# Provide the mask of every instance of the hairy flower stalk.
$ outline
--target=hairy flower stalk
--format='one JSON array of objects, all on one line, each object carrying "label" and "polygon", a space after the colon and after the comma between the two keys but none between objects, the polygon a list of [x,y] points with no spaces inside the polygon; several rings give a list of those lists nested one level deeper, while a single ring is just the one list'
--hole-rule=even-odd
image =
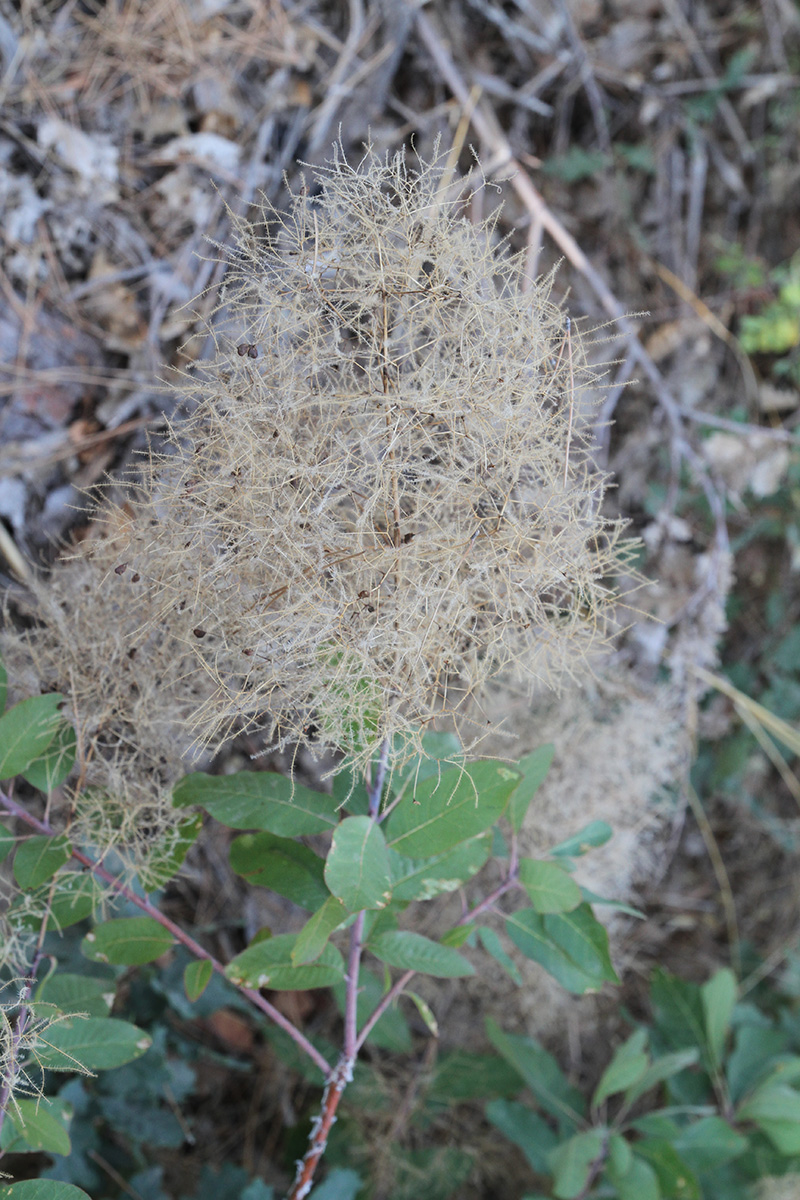
[{"label": "hairy flower stalk", "polygon": [[577,674],[605,632],[622,551],[617,527],[599,515],[604,484],[587,459],[584,393],[595,383],[578,338],[542,281],[524,294],[518,290],[519,260],[495,257],[491,228],[471,226],[448,195],[445,170],[435,162],[411,167],[402,153],[385,162],[370,153],[354,168],[340,154],[293,201],[287,216],[266,209],[263,229],[241,222],[224,302],[231,332],[216,331],[216,357],[183,389],[194,410],[151,464],[149,537],[127,557],[206,673],[213,685],[195,717],[202,742],[270,713],[275,745],[303,739],[343,750],[359,767],[367,764],[388,736],[396,758],[417,746],[419,731],[446,717],[469,747],[487,731],[483,703],[491,687],[531,687]]}]

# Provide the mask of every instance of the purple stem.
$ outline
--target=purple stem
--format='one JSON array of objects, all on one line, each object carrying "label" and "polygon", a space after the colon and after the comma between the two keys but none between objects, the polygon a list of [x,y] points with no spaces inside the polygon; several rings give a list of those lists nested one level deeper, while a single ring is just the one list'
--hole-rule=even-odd
[{"label": "purple stem", "polygon": [[[221,963],[190,936],[147,900],[141,898],[97,862],[73,848],[72,857],[109,885],[119,894],[155,920],[192,954],[196,957],[210,962],[214,970],[230,982]],[[254,1006],[288,1034],[299,1048],[318,1066],[327,1081],[333,1069],[323,1056],[303,1034],[256,990],[234,984],[239,992],[248,998]],[[10,813],[41,834],[55,837],[55,832],[52,827],[38,820],[4,792],[0,791],[0,804]]]}]

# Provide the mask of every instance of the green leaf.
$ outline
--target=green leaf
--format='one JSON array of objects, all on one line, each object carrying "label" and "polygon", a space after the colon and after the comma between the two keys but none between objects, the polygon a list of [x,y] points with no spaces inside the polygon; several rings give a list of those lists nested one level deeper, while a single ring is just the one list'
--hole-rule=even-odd
[{"label": "green leaf", "polygon": [[[321,1184],[316,1185],[312,1194],[312,1200],[354,1200],[363,1187],[364,1181],[357,1172],[349,1168],[338,1167],[329,1171],[324,1180]],[[243,1193],[240,1200],[248,1200]],[[266,1196],[263,1200],[271,1200]]]},{"label": "green leaf", "polygon": [[613,831],[610,825],[600,820],[591,822],[576,834],[551,849],[549,854],[558,856],[575,857],[581,856],[591,849],[604,845],[613,835]]},{"label": "green leaf", "polygon": [[147,860],[138,870],[139,880],[145,892],[150,893],[158,890],[175,877],[185,860],[187,853],[194,844],[202,828],[203,822],[202,814],[192,815],[180,823],[176,828],[169,830],[158,844],[149,847]]},{"label": "green leaf", "polygon": [[747,1023],[736,1029],[734,1048],[728,1058],[726,1069],[728,1088],[732,1100],[735,1104],[764,1077],[779,1056],[786,1051],[786,1034],[769,1026]]},{"label": "green leaf", "polygon": [[439,855],[422,860],[406,858],[389,849],[392,878],[392,893],[394,901],[429,900],[440,894],[454,891],[475,875],[485,864],[489,856],[491,835],[487,832],[469,840]]},{"label": "green leaf", "polygon": [[[413,797],[419,784],[424,780],[441,775],[442,771],[452,766],[461,766],[465,760],[464,750],[459,739],[454,733],[429,731],[422,735],[422,753],[412,754],[402,767],[394,773],[390,782],[391,793],[396,796],[403,794]],[[395,759],[401,761],[405,760],[405,754],[411,746],[408,735],[397,735],[394,742]]]},{"label": "green leaf", "polygon": [[[48,928],[61,930],[89,917],[102,900],[102,888],[90,873],[81,871],[69,872],[62,871],[59,877],[58,886],[50,902]],[[17,898],[7,911],[7,916],[16,927],[28,930],[38,930],[42,923],[42,910],[38,904],[29,912],[26,905],[29,897],[25,895]],[[42,896],[42,901],[46,900],[48,896]]]},{"label": "green leaf", "polygon": [[13,851],[18,839],[15,836],[4,824],[0,823],[0,863]]},{"label": "green leaf", "polygon": [[13,707],[0,718],[0,780],[9,779],[23,772],[35,759],[39,758],[51,743],[62,721],[59,707],[64,701],[64,697],[56,692],[23,700]]},{"label": "green leaf", "polygon": [[[469,941],[476,929],[474,925],[471,924],[455,925],[440,935],[438,940],[441,945],[449,946],[459,949]],[[472,940],[469,945],[473,945]]]},{"label": "green leaf", "polygon": [[520,1075],[546,1112],[570,1123],[576,1122],[585,1112],[585,1102],[579,1090],[570,1085],[555,1059],[532,1038],[505,1033],[493,1020],[488,1019],[486,1024],[487,1034],[493,1046]]},{"label": "green leaf", "polygon": [[512,958],[507,954],[497,933],[489,927],[481,927],[478,931],[478,936],[484,948],[509,976],[517,986],[522,986],[522,978]]},{"label": "green leaf", "polygon": [[150,1047],[152,1040],[144,1031],[125,1021],[114,1018],[87,1018],[72,1017],[49,1028],[36,1045],[36,1057],[40,1064],[47,1069],[71,1071],[82,1068],[88,1071],[98,1071],[119,1067],[141,1056]]},{"label": "green leaf", "polygon": [[486,1108],[486,1117],[509,1140],[520,1148],[534,1171],[541,1175],[550,1175],[549,1155],[557,1146],[558,1138],[542,1118],[526,1106],[518,1102],[505,1099],[490,1101]]},{"label": "green leaf", "polygon": [[628,1170],[622,1175],[616,1172],[610,1162],[607,1168],[608,1177],[616,1188],[619,1200],[661,1200],[661,1193],[656,1174],[651,1165],[634,1154],[632,1162]]},{"label": "green leaf", "polygon": [[103,887],[89,872],[77,871],[60,874],[57,888],[50,905],[50,918],[49,927],[61,930],[77,923],[91,916],[103,899]]},{"label": "green leaf", "polygon": [[553,1195],[561,1200],[573,1200],[583,1192],[589,1179],[593,1165],[603,1152],[605,1139],[605,1130],[593,1129],[579,1133],[549,1153],[549,1161],[554,1177]]},{"label": "green leaf", "polygon": [[292,961],[297,965],[303,965],[314,961],[319,957],[333,932],[347,920],[349,915],[346,906],[335,896],[329,895],[320,908],[312,915],[298,934],[292,954]]},{"label": "green leaf", "polygon": [[509,915],[506,920],[506,932],[524,955],[539,963],[569,991],[580,994],[599,989],[604,982],[619,982],[610,960],[607,931],[594,917],[589,905],[583,905],[569,913],[541,915],[530,909],[522,910]]},{"label": "green leaf", "polygon": [[620,901],[608,899],[595,893],[589,889],[581,886],[580,891],[582,897],[585,902],[594,906],[598,905],[608,907],[640,920],[646,920],[646,915],[642,911],[632,906]]},{"label": "green leaf", "polygon": [[630,1145],[624,1136],[618,1133],[612,1133],[609,1138],[608,1147],[608,1159],[609,1167],[619,1179],[627,1175],[633,1165],[633,1155]]},{"label": "green leaf", "polygon": [[732,1013],[736,1003],[737,989],[736,978],[730,969],[722,968],[700,989],[709,1057],[713,1067],[718,1069],[721,1064]]},{"label": "green leaf", "polygon": [[340,899],[350,912],[384,908],[391,898],[391,870],[388,851],[383,833],[376,821],[367,816],[352,816],[344,819],[335,830],[324,870],[325,881],[332,894]]},{"label": "green leaf", "polygon": [[647,1160],[655,1172],[660,1190],[663,1195],[673,1200],[701,1200],[701,1192],[699,1183],[694,1173],[682,1159],[675,1149],[672,1143],[664,1139],[647,1138],[636,1143],[636,1158]]},{"label": "green leaf", "polygon": [[531,802],[546,776],[551,766],[555,750],[554,744],[545,744],[521,759],[515,766],[521,772],[522,778],[512,794],[509,802],[508,817],[515,832],[519,832]]},{"label": "green leaf", "polygon": [[696,1047],[666,1055],[655,1060],[646,1070],[639,1080],[628,1088],[625,1097],[625,1103],[628,1107],[653,1087],[693,1065],[699,1060],[700,1050]]},{"label": "green leaf", "polygon": [[190,963],[185,967],[183,977],[185,993],[189,1001],[193,1003],[200,998],[210,982],[213,975],[213,965],[209,959],[200,959]]},{"label": "green leaf", "polygon": [[782,1154],[793,1155],[800,1154],[800,1094],[788,1085],[769,1082],[756,1090],[737,1110],[737,1121],[752,1120]]},{"label": "green leaf", "polygon": [[230,862],[234,871],[246,877],[251,884],[266,887],[308,910],[316,910],[330,895],[324,880],[324,860],[312,850],[299,842],[266,832],[255,834],[244,834],[233,841],[230,848]]},{"label": "green leaf", "polygon": [[112,980],[68,973],[56,972],[41,982],[36,994],[37,1001],[51,1004],[63,1012],[70,1013],[81,1013],[98,1018],[107,1017],[113,1004],[115,988]]},{"label": "green leaf", "polygon": [[454,768],[423,781],[417,786],[413,801],[407,797],[401,800],[388,819],[386,832],[388,844],[399,854],[410,857],[424,857],[443,852],[485,831],[501,816],[519,779],[518,773],[490,759],[476,763],[463,770]]},{"label": "green leaf", "polygon": [[553,862],[526,858],[522,858],[519,864],[519,879],[530,899],[536,913],[555,913],[571,911],[581,904],[581,890],[563,866]]},{"label": "green leaf", "polygon": [[382,962],[403,970],[411,970],[441,978],[455,978],[473,975],[476,969],[459,952],[416,933],[405,931],[389,931],[368,942],[368,949]]},{"label": "green leaf", "polygon": [[647,1041],[647,1030],[639,1029],[617,1049],[611,1061],[603,1073],[597,1087],[592,1100],[592,1107],[596,1108],[608,1097],[623,1091],[640,1081],[648,1066],[649,1060],[645,1048]]},{"label": "green leaf", "polygon": [[345,967],[341,954],[331,944],[326,945],[316,962],[296,966],[292,957],[297,938],[292,934],[282,934],[250,946],[230,962],[224,972],[235,983],[254,988],[268,988],[278,991],[305,990],[330,986],[343,978]]},{"label": "green leaf", "polygon": [[7,672],[1,656],[0,658],[0,715],[4,712],[7,700]]},{"label": "green leaf", "polygon": [[28,783],[42,791],[47,793],[62,785],[71,772],[76,760],[77,741],[74,728],[63,720],[56,730],[55,735],[44,753],[33,760],[21,773]]},{"label": "green leaf", "polygon": [[511,1097],[519,1093],[521,1086],[519,1074],[500,1056],[493,1054],[480,1054],[457,1050],[444,1055],[438,1060],[427,1095],[430,1101],[448,1104],[458,1104],[468,1101],[491,1097]]},{"label": "green leaf", "polygon": [[7,1143],[5,1136],[2,1140],[2,1148],[11,1153],[28,1152],[42,1152],[63,1155],[71,1153],[71,1145],[67,1127],[68,1122],[64,1110],[43,1097],[36,1099],[20,1099],[8,1107],[5,1121],[10,1122],[18,1138],[22,1139],[24,1146],[17,1145],[13,1136]]},{"label": "green leaf", "polygon": [[201,773],[190,774],[178,783],[173,792],[173,802],[176,807],[199,805],[218,821],[232,828],[259,829],[287,838],[319,833],[334,829],[340,821],[331,797],[304,787],[283,776],[269,772],[245,772],[224,776],[211,776]]},{"label": "green leaf", "polygon": [[39,1179],[19,1182],[0,1188],[0,1200],[90,1200],[88,1194],[81,1189],[71,1184],[53,1180]]},{"label": "green leaf", "polygon": [[344,767],[333,776],[332,785],[332,798],[334,806],[337,812],[343,809],[350,815],[368,815],[369,809],[369,796],[363,780],[360,776],[356,776],[350,767]]},{"label": "green leaf", "polygon": [[654,1014],[654,1021],[659,1031],[672,1049],[681,1049],[691,1046],[704,1047],[706,1043],[704,1014],[700,990],[697,985],[673,976],[661,968],[656,968],[651,979],[651,998]]},{"label": "green leaf", "polygon": [[117,965],[141,965],[158,959],[176,943],[173,935],[153,918],[146,916],[114,919],[97,925],[83,940],[81,950],[85,957],[94,962],[105,962]]},{"label": "green leaf", "polygon": [[673,1144],[677,1152],[692,1170],[700,1175],[712,1172],[744,1154],[748,1148],[748,1139],[736,1131],[722,1118],[716,1115],[703,1118],[683,1129]]},{"label": "green leaf", "polygon": [[71,844],[66,836],[62,834],[54,836],[35,835],[25,839],[18,846],[14,861],[14,875],[20,888],[28,890],[38,887],[52,878],[62,866],[68,862],[72,855]]},{"label": "green leaf", "polygon": [[416,993],[410,990],[408,990],[403,993],[408,996],[415,1005],[421,1017],[429,1031],[434,1038],[438,1038],[439,1034],[439,1027],[434,1013],[426,1001]]}]

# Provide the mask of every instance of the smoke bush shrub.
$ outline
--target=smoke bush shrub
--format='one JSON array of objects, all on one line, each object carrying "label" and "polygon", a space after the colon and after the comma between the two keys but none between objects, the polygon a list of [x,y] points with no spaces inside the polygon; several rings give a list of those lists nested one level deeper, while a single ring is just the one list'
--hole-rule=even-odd
[{"label": "smoke bush shrub", "polygon": [[[588,454],[587,396],[597,384],[578,335],[550,296],[547,280],[519,291],[520,262],[496,246],[492,226],[474,228],[462,215],[443,166],[368,155],[354,168],[340,154],[294,198],[286,215],[267,209],[258,227],[239,220],[212,360],[180,383],[186,414],[151,457],[125,506],[104,510],[102,536],[87,540],[34,596],[32,628],[4,638],[13,678],[35,694],[0,718],[0,779],[18,775],[52,796],[41,820],[9,791],[0,793],[3,808],[36,832],[16,845],[10,831],[0,839],[13,860],[14,895],[6,916],[5,963],[22,982],[6,1029],[3,1099],[42,1068],[110,1068],[146,1049],[135,1028],[93,1013],[82,1042],[77,1013],[39,972],[46,933],[96,914],[104,896],[122,896],[143,915],[100,921],[83,942],[86,958],[118,967],[155,961],[178,942],[196,958],[184,976],[188,999],[200,997],[214,972],[224,975],[305,1054],[326,1082],[322,1105],[290,1196],[306,1196],[358,1052],[417,972],[448,978],[474,973],[461,948],[475,938],[507,969],[511,961],[492,926],[499,920],[509,942],[577,994],[615,980],[605,932],[571,873],[572,859],[611,836],[597,820],[542,858],[521,858],[516,834],[552,757],[545,747],[514,765],[466,760],[486,733],[496,694],[578,676],[608,635],[629,546],[600,511],[605,484]],[[198,808],[235,830],[230,865],[255,886],[268,887],[310,914],[300,933],[264,931],[226,965],[142,896],[172,879],[199,829]],[[340,754],[332,797],[267,771],[178,777],[197,747],[217,747],[230,732],[262,724],[266,714],[277,749],[304,743]],[[335,1065],[260,990],[294,990],[343,985],[344,1034]],[[456,926],[434,941],[400,924],[409,904],[463,888],[499,850],[493,882],[471,892]],[[380,997],[358,988],[361,960],[367,953],[382,963],[387,983]],[[28,1120],[9,1109],[23,1148],[33,1146]],[[67,1032],[38,1036],[43,1007]],[[435,1019],[418,996],[413,1000],[432,1030]],[[325,854],[306,843],[310,834],[324,837]],[[112,870],[105,859],[113,847],[123,865]]]}]

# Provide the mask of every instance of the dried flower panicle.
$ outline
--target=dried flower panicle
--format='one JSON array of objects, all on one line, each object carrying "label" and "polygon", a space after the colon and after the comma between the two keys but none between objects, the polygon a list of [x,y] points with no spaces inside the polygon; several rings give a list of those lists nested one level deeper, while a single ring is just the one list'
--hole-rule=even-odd
[{"label": "dried flower panicle", "polygon": [[605,482],[591,466],[586,444],[585,394],[596,382],[577,336],[542,280],[524,294],[518,288],[520,262],[492,252],[492,229],[470,225],[448,194],[448,175],[438,162],[411,167],[402,153],[385,162],[370,153],[354,168],[339,153],[294,200],[286,217],[265,209],[262,231],[240,220],[224,301],[235,335],[217,333],[216,356],[184,389],[195,409],[151,466],[152,541],[134,565],[158,597],[161,615],[182,613],[183,637],[215,684],[196,721],[204,741],[267,710],[273,717],[276,744],[311,736],[365,764],[385,737],[426,727],[446,714],[468,746],[486,725],[480,702],[490,684],[535,686],[578,674],[604,634],[624,549],[617,526],[599,514]]},{"label": "dried flower panicle", "polygon": [[154,597],[125,559],[149,538],[149,529],[124,510],[107,506],[94,536],[81,543],[57,563],[47,581],[35,581],[29,603],[29,628],[18,631],[10,621],[0,633],[0,648],[16,691],[33,695],[41,690],[61,692],[67,700],[66,714],[78,733],[78,763],[54,812],[57,822],[69,813],[71,834],[105,854],[113,847],[137,869],[145,868],[152,855],[165,853],[184,816],[171,806],[171,788],[190,761],[188,723],[201,698],[202,678],[177,633],[175,620],[154,611]]}]

